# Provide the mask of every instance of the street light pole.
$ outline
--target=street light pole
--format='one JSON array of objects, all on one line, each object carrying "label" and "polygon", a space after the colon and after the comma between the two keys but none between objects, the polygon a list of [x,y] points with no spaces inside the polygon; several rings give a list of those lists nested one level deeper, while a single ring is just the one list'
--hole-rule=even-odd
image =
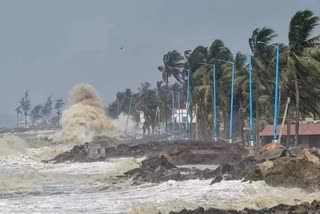
[{"label": "street light pole", "polygon": [[187,95],[186,110],[186,139],[189,139],[189,115],[190,99],[190,71],[188,68],[187,73],[188,73],[187,82]]},{"label": "street light pole", "polygon": [[[276,67],[275,88],[274,106],[274,126],[273,141],[274,143],[278,143],[277,136],[278,118],[279,109],[278,111],[279,94],[279,70],[280,52],[280,46],[278,45],[271,45],[275,47],[276,51]],[[258,41],[257,43],[261,44],[268,45],[267,43]]]},{"label": "street light pole", "polygon": [[252,59],[251,55],[247,55],[248,62],[249,66],[248,65],[249,71],[249,104],[250,102],[249,106],[250,110],[249,115],[250,119],[249,117],[250,134],[250,145],[253,146],[254,146],[254,136],[253,119],[253,102],[252,85]]},{"label": "street light pole", "polygon": [[229,133],[229,143],[232,143],[233,131],[233,114],[234,98],[234,82],[235,70],[235,66],[234,62],[231,62],[232,66],[232,74],[231,91],[231,101],[230,112],[230,116]]},{"label": "street light pole", "polygon": [[276,75],[275,92],[275,100],[274,117],[274,135],[273,137],[274,143],[277,143],[277,136],[278,118],[278,111],[279,113],[278,107],[279,85],[279,66],[280,52],[280,48],[277,44],[276,47]]},{"label": "street light pole", "polygon": [[213,85],[213,119],[214,123],[213,130],[214,128],[213,133],[214,133],[213,136],[214,141],[217,141],[218,140],[217,127],[217,119],[216,104],[217,106],[216,101],[216,66],[214,65],[212,65]]}]

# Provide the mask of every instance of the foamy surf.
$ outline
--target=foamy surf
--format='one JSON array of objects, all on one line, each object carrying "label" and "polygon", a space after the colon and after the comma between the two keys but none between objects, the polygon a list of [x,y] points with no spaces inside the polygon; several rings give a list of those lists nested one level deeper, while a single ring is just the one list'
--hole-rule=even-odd
[{"label": "foamy surf", "polygon": [[28,195],[7,199],[0,199],[0,213],[8,212],[41,213],[109,213],[146,213],[150,214],[159,212],[164,213],[168,213],[173,210],[180,210],[184,208],[194,209],[200,206],[207,207],[215,207],[225,209],[243,209],[244,207],[257,208],[271,207],[280,203],[292,204],[296,204],[302,201],[311,201],[315,198],[320,198],[320,193],[307,193],[299,189],[272,188],[261,182],[255,182],[251,184],[238,181],[227,181],[211,186],[209,181],[191,180],[192,181],[177,182],[171,181],[156,185],[152,184],[148,184],[137,187],[127,186],[126,185],[115,188],[106,189],[102,191],[93,191],[89,189],[84,189],[78,188],[79,191],[72,191],[66,188],[65,191],[58,194],[44,195]]},{"label": "foamy surf", "polygon": [[[293,204],[320,198],[320,192],[308,193],[299,189],[274,188],[267,185],[263,182],[255,182],[251,183],[238,181],[227,181],[211,185],[209,180],[192,180],[180,182],[170,181],[159,184],[146,184],[139,186],[130,186],[130,181],[115,182],[115,176],[137,167],[143,159],[125,158],[112,159],[105,162],[77,163],[45,164],[40,161],[42,155],[54,153],[58,148],[62,150],[70,145],[63,144],[53,145],[45,144],[41,148],[41,144],[37,144],[36,148],[25,146],[22,152],[10,152],[10,155],[0,156],[0,213],[93,213],[159,213],[168,213],[173,210],[177,211],[185,208],[192,209],[202,206],[206,208],[213,207],[224,209],[242,209],[246,207],[258,209],[273,206],[280,203]],[[198,166],[191,165],[186,167],[208,168],[208,165]]]}]

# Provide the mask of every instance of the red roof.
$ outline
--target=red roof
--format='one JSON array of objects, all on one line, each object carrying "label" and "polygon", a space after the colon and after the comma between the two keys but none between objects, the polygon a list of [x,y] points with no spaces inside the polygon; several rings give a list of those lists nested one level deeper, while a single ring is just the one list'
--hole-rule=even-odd
[{"label": "red roof", "polygon": [[[299,127],[299,135],[320,135],[320,123],[310,123],[306,124],[300,124]],[[274,129],[273,127],[275,126],[271,125],[267,125],[259,134],[261,136],[273,136]],[[290,127],[290,135],[295,135],[295,124],[291,124]],[[285,124],[283,128],[282,135],[283,136],[287,135],[287,125]],[[277,130],[277,133],[279,136],[280,132],[281,126],[279,123]]]}]

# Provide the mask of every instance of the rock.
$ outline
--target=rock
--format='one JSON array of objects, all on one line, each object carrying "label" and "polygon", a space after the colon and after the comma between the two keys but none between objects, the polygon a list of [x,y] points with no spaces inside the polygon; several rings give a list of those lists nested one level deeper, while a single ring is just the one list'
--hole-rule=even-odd
[{"label": "rock", "polygon": [[180,180],[180,172],[178,171],[171,171],[162,176],[158,178],[156,178],[155,182],[158,183],[160,181],[166,181],[173,180],[177,181]]},{"label": "rock", "polygon": [[188,210],[184,209],[179,212],[170,212],[170,214],[271,214],[278,213],[299,214],[316,213],[320,213],[319,206],[318,208],[319,201],[315,201],[311,203],[311,204],[307,202],[304,203],[299,205],[287,205],[281,204],[274,207],[257,210],[245,208],[244,210],[238,210],[240,211],[232,210],[224,210],[220,209],[212,208],[205,210],[205,209],[201,207],[194,210]]},{"label": "rock", "polygon": [[311,154],[309,150],[304,148],[297,156],[297,158],[306,160],[318,165],[320,165],[320,162],[318,157],[312,154]]},{"label": "rock", "polygon": [[302,159],[286,157],[282,157],[273,161],[272,165],[271,167],[267,167],[264,171],[260,171],[261,175],[267,184],[274,186],[292,187],[296,187],[313,190],[320,187],[320,182],[319,184],[320,176],[320,166],[313,163],[309,161]]},{"label": "rock", "polygon": [[320,159],[320,151],[318,150],[310,150],[311,154],[313,154],[314,155]]},{"label": "rock", "polygon": [[303,148],[301,147],[292,147],[288,149],[288,154],[293,157],[296,157],[302,152]]},{"label": "rock", "polygon": [[285,156],[286,155],[286,151],[285,148],[281,147],[275,147],[275,148],[268,150],[267,150],[263,152],[259,155],[256,158],[257,162],[258,161],[273,160],[274,159]]},{"label": "rock", "polygon": [[261,154],[268,151],[281,148],[285,148],[283,146],[277,143],[271,143],[267,144],[260,149],[260,154]]},{"label": "rock", "polygon": [[175,168],[178,168],[175,165],[171,164],[165,156],[160,156],[162,157],[151,157],[143,161],[142,162],[142,167],[151,170],[153,173],[156,169],[156,168],[160,166],[167,170]]},{"label": "rock", "polygon": [[320,210],[320,201],[318,201],[314,200],[314,202],[313,200],[311,204],[313,208],[316,208]]},{"label": "rock", "polygon": [[225,174],[224,176],[223,174],[223,179],[224,181],[233,180],[233,178],[231,174]]},{"label": "rock", "polygon": [[143,169],[141,168],[137,168],[133,169],[124,173],[126,176],[131,176],[137,174],[142,174],[143,173]]},{"label": "rock", "polygon": [[213,179],[210,184],[213,185],[211,184],[220,183],[223,179],[224,178],[220,175],[219,175]]},{"label": "rock", "polygon": [[[158,183],[170,180],[174,180],[178,181],[192,179],[204,179],[204,177],[208,179],[214,177],[214,170],[207,169],[203,170],[198,169],[194,168],[178,168],[174,165],[168,161],[166,157],[162,155],[161,157],[157,156],[153,157],[150,157],[143,161],[140,167],[129,171],[123,174],[125,177],[130,178],[134,181],[133,185],[137,185],[146,182]],[[228,177],[225,178],[228,179]]]},{"label": "rock", "polygon": [[[178,165],[193,164],[210,164],[233,163],[238,162],[248,155],[248,151],[243,146],[236,144],[230,144],[220,141],[216,142],[202,141],[175,141],[153,142],[142,143],[138,144],[125,144],[107,136],[95,137],[94,141],[90,142],[86,145],[85,153],[79,156],[74,152],[77,148],[75,147],[67,152],[61,154],[49,161],[58,162],[64,162],[68,161],[75,162],[86,162],[90,161],[103,160],[107,158],[124,157],[132,157],[153,156],[157,155],[161,153],[167,154],[167,158],[174,164]],[[101,156],[98,151],[91,151],[90,147],[95,150],[100,149]],[[90,158],[87,154],[91,154]]]}]

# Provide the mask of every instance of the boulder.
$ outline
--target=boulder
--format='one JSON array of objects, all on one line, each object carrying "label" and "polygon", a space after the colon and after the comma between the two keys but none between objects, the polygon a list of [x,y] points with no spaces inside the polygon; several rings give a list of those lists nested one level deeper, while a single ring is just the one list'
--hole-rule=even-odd
[{"label": "boulder", "polygon": [[280,204],[274,207],[261,209],[262,210],[257,210],[245,208],[244,210],[238,210],[240,211],[232,210],[224,210],[220,209],[212,208],[205,210],[204,208],[200,207],[196,209],[192,210],[190,210],[184,209],[178,212],[170,212],[170,214],[263,214],[286,213],[291,214],[289,213],[296,214],[318,213],[320,213],[320,205],[319,207],[320,202],[318,201],[314,201],[311,203],[306,202],[299,205],[288,205]]},{"label": "boulder", "polygon": [[297,156],[298,159],[303,159],[311,162],[315,164],[320,165],[320,162],[318,157],[310,153],[310,151],[308,149],[304,148]]},{"label": "boulder", "polygon": [[289,156],[296,157],[302,152],[303,148],[304,147],[290,147],[288,150],[288,152]]},{"label": "boulder", "polygon": [[210,184],[213,185],[211,184],[219,183],[223,180],[223,176],[219,175],[213,179]]},{"label": "boulder", "polygon": [[[320,166],[311,162],[307,160],[303,159],[288,157],[282,157],[276,159],[270,163],[271,162],[264,163],[264,167],[258,166],[259,169],[255,168],[256,169],[252,171],[262,177],[265,181],[265,182],[271,186],[296,187],[312,190],[320,187],[320,182],[319,184],[320,176]],[[246,178],[250,179],[251,174]]]},{"label": "boulder", "polygon": [[263,150],[256,158],[257,162],[258,161],[273,160],[274,159],[285,156],[286,154],[286,149],[283,147],[269,147],[269,150]]}]

